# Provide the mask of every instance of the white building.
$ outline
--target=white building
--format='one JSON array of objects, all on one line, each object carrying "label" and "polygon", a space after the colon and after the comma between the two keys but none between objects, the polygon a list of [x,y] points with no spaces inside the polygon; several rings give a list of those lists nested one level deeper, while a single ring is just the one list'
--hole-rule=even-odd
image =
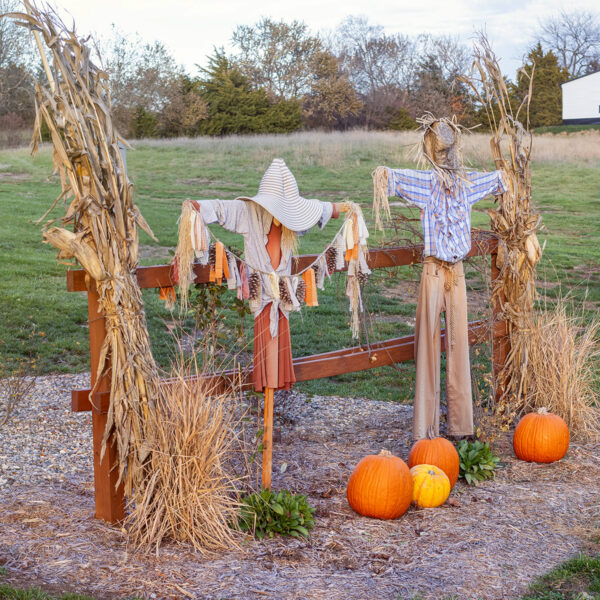
[{"label": "white building", "polygon": [[600,71],[577,78],[562,84],[562,120],[563,124],[600,124]]}]

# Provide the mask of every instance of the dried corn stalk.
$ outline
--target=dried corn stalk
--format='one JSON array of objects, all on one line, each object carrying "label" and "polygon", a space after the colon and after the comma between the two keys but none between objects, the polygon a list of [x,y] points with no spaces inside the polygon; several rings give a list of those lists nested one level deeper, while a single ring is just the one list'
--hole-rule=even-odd
[{"label": "dried corn stalk", "polygon": [[36,83],[37,109],[32,149],[35,154],[40,137],[42,121],[46,123],[52,138],[54,167],[60,176],[62,193],[41,222],[60,200],[64,200],[66,211],[61,224],[74,228],[49,227],[53,220],[44,225],[44,240],[59,249],[59,259],[76,258],[95,282],[107,331],[99,366],[99,373],[111,362],[111,400],[104,442],[113,434],[118,450],[120,479],[125,481],[125,494],[131,499],[133,491],[141,480],[149,446],[145,441],[145,421],[155,401],[159,377],[151,351],[141,293],[136,277],[138,262],[138,226],[153,235],[134,203],[119,147],[120,139],[111,120],[111,106],[107,74],[93,63],[85,40],[78,38],[74,30],[68,29],[53,10],[45,5],[40,10],[34,2],[23,0],[27,12],[8,15],[43,39],[51,56],[51,69],[41,43],[38,44],[49,80],[48,87]]},{"label": "dried corn stalk", "polygon": [[[528,392],[529,380],[526,337],[533,318],[533,306],[536,295],[535,267],[542,254],[536,236],[542,220],[531,204],[531,177],[530,160],[532,137],[528,129],[528,112],[533,83],[533,73],[522,72],[530,80],[528,96],[518,108],[511,105],[509,93],[497,60],[485,36],[481,35],[475,49],[475,57],[471,75],[459,78],[472,88],[485,110],[492,134],[490,145],[497,168],[505,171],[508,177],[508,191],[498,198],[498,209],[489,211],[492,229],[499,241],[497,260],[499,275],[492,290],[492,301],[499,310],[500,318],[507,322],[510,348],[503,367],[496,375],[495,385],[497,390],[495,411],[507,425],[523,407]],[[525,114],[525,126],[518,120],[521,112]]]}]

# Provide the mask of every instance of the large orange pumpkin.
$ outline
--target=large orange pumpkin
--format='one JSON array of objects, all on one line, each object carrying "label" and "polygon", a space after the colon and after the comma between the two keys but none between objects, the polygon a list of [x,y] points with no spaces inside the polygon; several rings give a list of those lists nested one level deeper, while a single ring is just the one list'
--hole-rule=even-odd
[{"label": "large orange pumpkin", "polygon": [[394,519],[402,515],[409,507],[412,499],[413,485],[412,478],[408,467],[404,461],[384,449],[379,455],[369,455],[363,458],[354,469],[349,481],[347,491],[347,499],[353,510],[362,515],[382,519]]},{"label": "large orange pumpkin", "polygon": [[411,449],[408,458],[408,466],[411,468],[419,464],[427,464],[439,467],[447,475],[452,488],[456,484],[459,474],[459,456],[457,451],[453,444],[447,439],[440,437],[435,437],[431,428],[428,428],[427,437],[416,442]]},{"label": "large orange pumpkin", "polygon": [[419,508],[432,508],[440,506],[445,503],[451,491],[451,487],[449,479],[445,473],[437,466],[425,464],[420,464],[411,468],[410,471],[413,481],[413,495],[412,499]]},{"label": "large orange pumpkin", "polygon": [[550,413],[543,407],[536,412],[525,415],[516,427],[513,439],[513,448],[518,458],[527,462],[551,463],[561,459],[566,453],[569,446],[570,438],[568,426],[560,416]]}]

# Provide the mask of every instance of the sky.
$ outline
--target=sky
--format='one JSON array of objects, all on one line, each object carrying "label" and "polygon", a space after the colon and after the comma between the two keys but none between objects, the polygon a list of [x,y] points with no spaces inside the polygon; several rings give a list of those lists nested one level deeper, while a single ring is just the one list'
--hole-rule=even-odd
[{"label": "sky", "polygon": [[122,32],[139,33],[145,41],[161,40],[179,63],[184,65],[190,74],[197,75],[196,64],[205,65],[207,56],[215,46],[231,50],[231,35],[236,26],[254,24],[263,16],[290,21],[294,19],[304,21],[314,33],[332,29],[347,15],[365,15],[371,24],[382,25],[387,33],[402,33],[406,35],[415,35],[423,33],[456,35],[470,46],[477,31],[484,29],[496,54],[500,58],[502,71],[512,80],[532,39],[540,20],[564,10],[583,10],[598,12],[598,0],[573,0],[567,3],[555,0],[447,0],[443,1],[421,0],[346,0],[342,2],[327,0],[303,0],[299,3],[279,0],[54,0],[55,4],[73,17],[80,34],[92,33],[100,37],[108,36],[113,22]]}]

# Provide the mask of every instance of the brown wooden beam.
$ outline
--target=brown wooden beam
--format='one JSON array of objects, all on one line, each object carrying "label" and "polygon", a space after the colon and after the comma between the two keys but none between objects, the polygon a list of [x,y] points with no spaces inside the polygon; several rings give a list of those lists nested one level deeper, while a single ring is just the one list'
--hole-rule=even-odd
[{"label": "brown wooden beam", "polygon": [[[412,360],[414,356],[414,336],[410,335],[375,343],[368,347],[357,346],[319,354],[300,357],[293,360],[295,373],[297,381],[305,381],[345,374]],[[242,389],[252,389],[252,376],[250,367],[243,371],[228,370],[202,377],[216,386],[227,386],[233,377],[242,377]],[[486,320],[469,323],[468,333],[470,346],[480,343],[489,336],[489,324]],[[89,398],[90,390],[72,390],[72,411],[82,412],[92,410],[92,405]],[[95,406],[93,411],[104,414],[109,410],[110,392],[96,392],[93,397]],[[493,337],[505,335],[504,323],[497,323]],[[445,352],[445,330],[442,330],[441,347]],[[172,380],[164,379],[161,385],[169,385]]]},{"label": "brown wooden beam", "polygon": [[[422,245],[412,247],[400,247],[376,248],[369,250],[368,261],[370,268],[387,268],[414,264],[420,262],[423,249]],[[158,266],[139,267],[136,272],[140,288],[144,289],[164,287],[175,285],[172,277],[173,273],[173,265],[156,265]],[[497,246],[497,240],[477,233],[473,232],[474,241],[467,257],[490,254]],[[85,270],[67,270],[67,290],[71,292],[87,291],[85,280]],[[318,255],[301,255],[293,260],[292,272],[295,273],[304,269],[316,259]],[[193,269],[196,275],[195,283],[209,283],[209,267],[196,264]]]}]

